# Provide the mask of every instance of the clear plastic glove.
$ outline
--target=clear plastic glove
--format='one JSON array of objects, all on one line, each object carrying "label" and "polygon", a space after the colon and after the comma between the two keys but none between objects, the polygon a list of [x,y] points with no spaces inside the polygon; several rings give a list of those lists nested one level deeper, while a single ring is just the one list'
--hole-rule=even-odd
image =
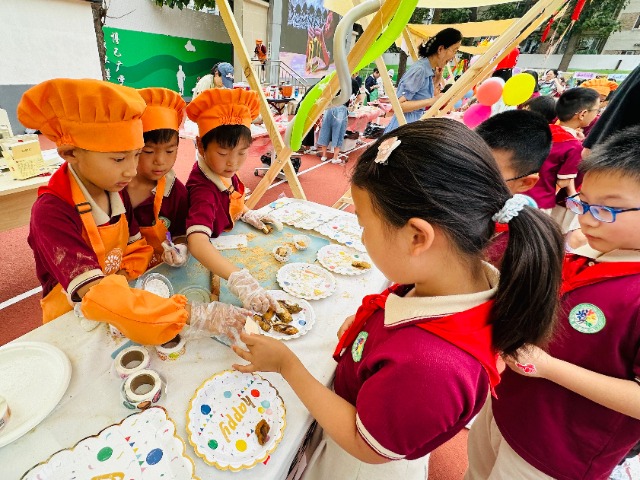
[{"label": "clear plastic glove", "polygon": [[264,313],[270,308],[278,312],[281,308],[277,300],[267,293],[260,285],[256,279],[252,277],[247,268],[233,273],[228,277],[228,287],[230,292],[241,300],[245,308],[250,309],[259,313]]},{"label": "clear plastic glove", "polygon": [[228,304],[217,302],[206,303],[198,302],[191,302],[190,326],[186,334],[187,339],[210,337],[214,335],[222,335],[228,337],[234,345],[240,342],[239,336],[244,327],[247,317],[251,317],[252,313],[247,310]]},{"label": "clear plastic glove", "polygon": [[161,245],[164,251],[162,255],[162,260],[168,265],[174,267],[180,267],[187,263],[188,257],[188,249],[186,245],[182,244],[175,244],[174,243],[172,247],[166,240]]},{"label": "clear plastic glove", "polygon": [[265,231],[266,223],[272,224],[280,232],[283,228],[283,224],[279,221],[269,214],[265,214],[254,210],[249,210],[244,213],[240,219],[246,223],[250,224],[250,225],[259,230]]}]

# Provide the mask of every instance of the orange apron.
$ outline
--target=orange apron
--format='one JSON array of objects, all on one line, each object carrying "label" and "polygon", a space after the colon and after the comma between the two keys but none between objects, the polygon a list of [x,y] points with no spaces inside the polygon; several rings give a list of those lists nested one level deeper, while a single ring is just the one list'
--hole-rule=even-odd
[{"label": "orange apron", "polygon": [[161,263],[163,251],[162,244],[166,239],[166,234],[168,230],[164,222],[160,220],[159,216],[162,204],[166,182],[166,177],[163,176],[157,183],[153,209],[154,211],[154,224],[151,226],[139,226],[141,235],[145,238],[146,242],[153,247],[154,252],[149,264],[148,268],[151,268]]},{"label": "orange apron", "polygon": [[[91,214],[91,208],[72,174],[68,173],[73,201],[83,223],[83,237],[92,248],[96,255],[101,268],[105,275],[114,274],[120,270],[122,258],[126,249],[129,237],[128,221],[123,213],[117,223],[101,226],[97,226]],[[46,323],[72,310],[73,306],[67,294],[59,283],[41,301],[43,313],[43,323]]]},{"label": "orange apron", "polygon": [[245,203],[244,188],[240,189],[243,191],[236,190],[233,186],[231,179],[220,176],[220,179],[225,187],[229,193],[230,202],[229,211],[232,223],[231,227],[230,227],[224,231],[228,231],[232,230],[236,220],[238,220],[242,214],[244,210]]}]

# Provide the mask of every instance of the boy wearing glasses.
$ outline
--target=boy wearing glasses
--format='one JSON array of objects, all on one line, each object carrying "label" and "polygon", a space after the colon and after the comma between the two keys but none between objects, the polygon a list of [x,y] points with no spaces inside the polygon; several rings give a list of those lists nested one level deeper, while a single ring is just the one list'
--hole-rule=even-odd
[{"label": "boy wearing glasses", "polygon": [[640,126],[616,134],[596,148],[580,167],[584,180],[580,194],[567,199],[567,207],[578,216],[581,228],[589,243],[565,259],[561,293],[564,307],[556,334],[546,350],[527,344],[512,358],[504,358],[508,366],[496,391],[497,397],[486,404],[474,424],[469,437],[469,470],[466,478],[573,479],[606,479],[617,464],[636,444],[640,434]]},{"label": "boy wearing glasses", "polygon": [[[482,137],[490,148],[496,161],[501,174],[512,194],[527,194],[538,182],[540,168],[550,152],[552,141],[552,137],[548,123],[540,114],[524,110],[510,110],[490,117],[476,128],[476,132]],[[496,223],[496,229],[491,241],[485,252],[485,256],[488,262],[499,268],[509,240],[508,224]]]},{"label": "boy wearing glasses", "polygon": [[[567,189],[573,194],[580,185],[581,180],[578,176],[578,166],[581,160],[582,146],[582,138],[581,129],[589,125],[594,119],[598,112],[600,101],[598,92],[589,88],[574,88],[563,93],[557,101],[556,108],[558,123],[550,126],[552,135],[552,150],[540,169],[539,181],[528,193],[536,202],[539,208],[552,215],[562,225],[566,210],[563,206],[552,214],[552,210],[557,204],[556,194],[558,190]],[[567,195],[560,192],[562,205]],[[572,216],[565,220],[569,223]],[[568,230],[565,225],[564,234]]]}]

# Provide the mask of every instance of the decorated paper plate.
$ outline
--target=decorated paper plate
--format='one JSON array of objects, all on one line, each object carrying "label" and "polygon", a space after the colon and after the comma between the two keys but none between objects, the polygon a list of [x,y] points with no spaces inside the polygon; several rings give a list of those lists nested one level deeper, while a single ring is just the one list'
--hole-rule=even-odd
[{"label": "decorated paper plate", "polygon": [[292,201],[273,211],[271,215],[284,223],[298,228],[311,230],[339,215],[341,211],[326,206],[305,202]]},{"label": "decorated paper plate", "polygon": [[211,295],[209,291],[202,287],[196,286],[188,286],[179,291],[178,293],[186,296],[189,302],[202,302],[207,303],[211,302]]},{"label": "decorated paper plate", "polygon": [[282,289],[293,296],[309,300],[316,300],[328,297],[333,294],[336,288],[336,281],[332,274],[317,265],[306,263],[290,263],[280,268],[277,273],[277,280]]},{"label": "decorated paper plate", "polygon": [[0,432],[0,447],[10,443],[21,437],[42,422],[57,405],[66,392],[71,376],[71,364],[65,353],[54,346],[44,342],[14,342],[0,348],[0,395],[6,399],[10,414],[7,422]]},{"label": "decorated paper plate", "polygon": [[331,244],[323,247],[317,252],[317,259],[321,265],[331,271],[339,274],[352,276],[355,275],[361,275],[370,271],[372,266],[371,258],[368,255],[342,245]]},{"label": "decorated paper plate", "polygon": [[277,447],[283,437],[285,425],[285,405],[277,391],[267,380],[256,374],[246,374],[235,371],[223,371],[206,380],[196,391],[188,406],[186,427],[190,442],[198,456],[208,464],[222,470],[238,471],[250,468],[266,460]]},{"label": "decorated paper plate", "polygon": [[75,478],[80,479],[101,479],[122,478],[138,480],[149,480],[163,478],[175,480],[190,480],[195,477],[195,467],[193,461],[187,456],[185,443],[176,433],[176,426],[162,407],[152,407],[142,412],[134,414],[126,418],[119,424],[108,427],[95,436],[85,438],[73,447],[53,454],[47,461],[35,466],[22,477],[23,480],[47,480]]},{"label": "decorated paper plate", "polygon": [[268,293],[272,295],[276,300],[282,300],[301,308],[301,312],[291,313],[292,321],[287,324],[299,331],[291,335],[285,333],[281,333],[272,328],[266,332],[258,326],[254,331],[261,334],[282,340],[288,340],[296,338],[306,334],[311,329],[315,322],[315,314],[311,305],[304,300],[299,299],[281,290],[269,290]]},{"label": "decorated paper plate", "polygon": [[330,220],[315,228],[316,231],[340,243],[364,253],[366,250],[361,241],[362,229],[359,225],[355,215],[344,213]]}]

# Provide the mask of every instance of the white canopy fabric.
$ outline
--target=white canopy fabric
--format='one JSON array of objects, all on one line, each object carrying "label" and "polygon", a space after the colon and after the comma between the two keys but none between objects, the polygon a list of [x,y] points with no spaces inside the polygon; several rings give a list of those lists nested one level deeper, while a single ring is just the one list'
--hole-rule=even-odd
[{"label": "white canopy fabric", "polygon": [[[518,0],[419,0],[417,7],[420,8],[466,8],[495,5],[500,4],[516,2]],[[342,16],[350,9],[354,6],[353,0],[324,0],[324,7]]]}]

